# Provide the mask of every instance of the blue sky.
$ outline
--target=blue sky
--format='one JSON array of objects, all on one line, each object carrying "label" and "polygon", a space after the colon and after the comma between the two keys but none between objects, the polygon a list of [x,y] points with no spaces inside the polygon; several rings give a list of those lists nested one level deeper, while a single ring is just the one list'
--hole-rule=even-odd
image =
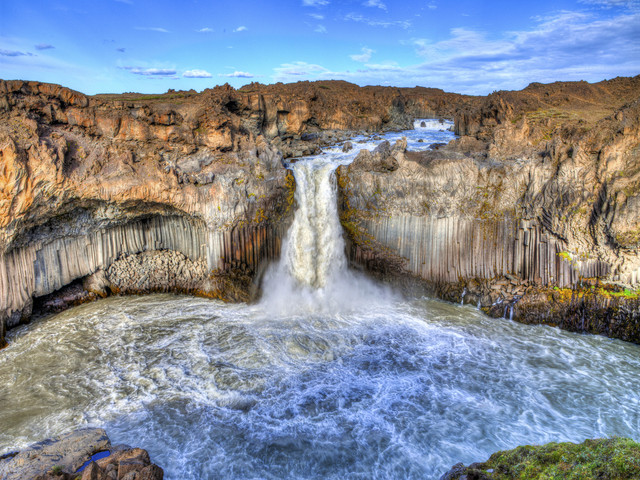
[{"label": "blue sky", "polygon": [[128,92],[158,93],[173,89],[203,89],[228,82],[236,88],[253,81],[264,83],[327,79],[341,79],[362,85],[429,86],[460,93],[483,94],[502,89],[521,89],[533,81],[577,80],[598,81],[615,77],[640,75],[640,0],[539,0],[534,2],[449,0],[354,0],[210,1],[201,0],[0,0],[0,78],[34,80],[58,83],[89,94]]}]

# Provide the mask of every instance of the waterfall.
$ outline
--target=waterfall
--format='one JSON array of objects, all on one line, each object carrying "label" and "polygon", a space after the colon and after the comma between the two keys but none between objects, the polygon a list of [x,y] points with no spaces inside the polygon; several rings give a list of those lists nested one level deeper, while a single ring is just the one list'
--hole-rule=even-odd
[{"label": "waterfall", "polygon": [[307,161],[294,164],[293,169],[296,180],[296,199],[298,207],[283,248],[283,267],[288,275],[295,279],[300,285],[316,288],[323,288],[336,279],[346,268],[342,230],[336,209],[337,191],[334,172],[336,165],[332,163]]},{"label": "waterfall", "polygon": [[263,283],[263,297],[259,305],[276,314],[289,314],[317,312],[333,313],[365,308],[388,300],[392,294],[384,287],[374,284],[372,280],[348,269],[343,233],[337,210],[337,189],[335,171],[338,165],[350,162],[355,154],[350,156],[329,153],[300,161],[290,165],[296,180],[296,198],[297,207],[293,222],[284,241],[280,260],[267,271]]}]

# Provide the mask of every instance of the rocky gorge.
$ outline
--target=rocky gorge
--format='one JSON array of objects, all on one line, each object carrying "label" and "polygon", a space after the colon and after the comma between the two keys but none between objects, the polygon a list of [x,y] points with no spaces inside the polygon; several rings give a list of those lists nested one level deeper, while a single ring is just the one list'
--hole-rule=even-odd
[{"label": "rocky gorge", "polygon": [[[0,335],[39,313],[54,312],[104,296],[172,292],[250,303],[283,279],[263,283],[263,274],[286,250],[285,237],[302,205],[298,172],[286,159],[318,152],[321,147],[344,142],[342,151],[352,149],[355,135],[378,139],[375,134],[409,128],[416,118],[432,117],[453,120],[457,140],[422,151],[410,151],[406,139],[381,143],[372,151],[362,149],[353,161],[338,168],[333,192],[338,196],[340,252],[345,241],[349,264],[418,298],[426,293],[449,301],[475,305],[491,316],[511,318],[523,323],[544,323],[572,331],[596,333],[640,344],[638,233],[640,77],[615,79],[597,84],[575,83],[533,84],[520,92],[497,92],[487,97],[467,97],[430,89],[361,88],[339,81],[266,86],[253,83],[237,91],[227,86],[201,92],[171,92],[156,97],[133,94],[86,96],[55,85],[16,81],[0,82],[1,223],[0,288]],[[129,385],[143,391],[158,382],[169,394],[167,408],[184,393],[179,385],[214,367],[216,382],[237,382],[234,372],[226,381],[217,375],[229,368],[228,359],[202,362],[197,349],[185,377],[174,383],[172,360],[183,358],[188,341],[176,352],[162,335],[178,333],[171,323],[175,311],[159,334],[160,350],[151,342],[138,370],[144,372],[147,364],[169,362],[168,378],[155,371],[141,382],[118,373],[117,378],[134,382],[121,388],[125,399],[136,402]],[[86,469],[88,478],[162,478],[162,473],[140,449],[108,448],[116,453]],[[205,306],[200,321],[192,308],[187,319],[196,338],[201,328],[227,346],[227,333],[215,333],[214,327],[235,329],[233,311],[222,310],[231,318],[210,323],[212,305]],[[300,353],[315,343],[317,332],[299,332],[294,345],[277,351]],[[117,359],[137,363],[141,353],[128,351],[107,354],[107,363],[118,372]],[[73,326],[74,333],[98,337],[95,315]],[[393,342],[408,336],[422,342],[423,332],[400,321]],[[126,315],[117,328],[132,343],[141,330]],[[400,361],[414,366],[411,344],[394,353]],[[240,410],[250,411],[263,387],[240,400]],[[0,457],[0,469],[12,462],[32,456],[29,452]],[[442,357],[435,355],[436,361],[406,371],[436,372]],[[325,165],[322,188],[315,178],[309,184],[330,191],[330,165]],[[451,475],[473,475],[477,466],[457,468]],[[390,334],[373,331],[373,344],[382,343]],[[48,465],[41,473],[47,478],[63,473]],[[11,355],[34,355],[24,343]],[[429,349],[438,344],[439,333],[430,332]],[[63,474],[75,479],[76,460]],[[342,281],[357,283],[359,278],[342,274]],[[279,362],[269,359],[263,377]],[[73,359],[59,367],[74,371]],[[472,377],[473,364],[461,368]],[[106,361],[96,356],[94,370]],[[211,395],[209,383],[200,394]],[[93,432],[102,443],[104,431]],[[464,355],[453,363],[466,365]],[[136,463],[137,474],[127,469]]]},{"label": "rocky gorge", "polygon": [[[202,92],[170,92],[162,96],[124,94],[89,97],[56,85],[17,81],[0,81],[0,140],[2,196],[0,202],[0,344],[4,344],[4,332],[29,318],[34,305],[55,311],[73,304],[112,293],[138,293],[169,290],[235,300],[250,300],[258,290],[256,279],[269,261],[277,257],[291,214],[295,182],[282,163],[284,157],[308,154],[361,130],[374,131],[408,128],[415,116],[450,115],[461,96],[434,89],[391,89],[375,87],[361,89],[345,82],[266,86],[253,84],[237,91],[226,85]],[[166,272],[173,279],[148,281],[148,267]],[[174,255],[170,268],[164,261],[167,255]],[[138,259],[123,258],[145,254]]]},{"label": "rocky gorge", "polygon": [[640,129],[639,77],[616,79],[591,86],[585,82],[531,85],[521,92],[499,92],[460,108],[455,115],[455,129],[460,138],[427,152],[409,152],[402,143],[382,145],[372,153],[363,151],[353,163],[338,170],[341,193],[341,218],[350,241],[349,258],[382,278],[417,279],[425,289],[446,300],[474,304],[492,316],[511,318],[524,323],[545,323],[574,331],[597,333],[638,343],[640,339],[640,316],[637,289],[640,276],[638,251],[640,226]]}]

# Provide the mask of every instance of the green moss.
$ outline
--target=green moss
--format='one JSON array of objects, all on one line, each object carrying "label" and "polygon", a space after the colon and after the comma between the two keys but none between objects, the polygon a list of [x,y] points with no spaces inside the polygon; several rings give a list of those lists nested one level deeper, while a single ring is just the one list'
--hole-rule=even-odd
[{"label": "green moss", "polygon": [[572,256],[569,252],[563,251],[564,252],[559,252],[557,255],[563,260],[569,262],[573,261],[572,260]]},{"label": "green moss", "polygon": [[62,474],[62,466],[58,465],[55,465],[55,466],[51,468],[50,473],[57,476]]},{"label": "green moss", "polygon": [[[640,444],[628,439],[615,437],[608,439],[587,440],[581,444],[565,443],[551,443],[541,446],[521,446],[512,450],[498,452],[492,455],[487,462],[478,465],[475,469],[484,472],[488,478],[496,480],[592,480],[601,479],[616,480],[640,478]],[[467,469],[469,473],[473,469]]]}]

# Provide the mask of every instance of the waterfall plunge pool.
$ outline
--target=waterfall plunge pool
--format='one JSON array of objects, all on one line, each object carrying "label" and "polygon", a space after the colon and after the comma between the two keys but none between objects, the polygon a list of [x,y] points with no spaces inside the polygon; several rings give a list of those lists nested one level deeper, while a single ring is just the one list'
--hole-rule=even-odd
[{"label": "waterfall plunge pool", "polygon": [[[346,268],[340,227],[335,210],[335,185],[331,171],[340,163],[348,163],[357,152],[345,154],[336,148],[293,165],[299,187],[296,193],[299,208],[283,248],[282,260],[265,275],[265,297],[257,305],[233,305],[211,300],[170,295],[120,298],[114,297],[84,305],[9,332],[10,345],[0,356],[0,453],[85,425],[105,427],[113,443],[126,443],[147,449],[168,479],[436,479],[456,462],[484,461],[493,452],[522,445],[617,435],[640,439],[640,346],[596,336],[578,335],[543,326],[528,326],[489,317],[472,308],[424,298],[405,299]],[[428,134],[430,142],[447,140],[452,134],[434,122],[409,134],[409,145]],[[375,147],[369,141],[355,149]]]}]

